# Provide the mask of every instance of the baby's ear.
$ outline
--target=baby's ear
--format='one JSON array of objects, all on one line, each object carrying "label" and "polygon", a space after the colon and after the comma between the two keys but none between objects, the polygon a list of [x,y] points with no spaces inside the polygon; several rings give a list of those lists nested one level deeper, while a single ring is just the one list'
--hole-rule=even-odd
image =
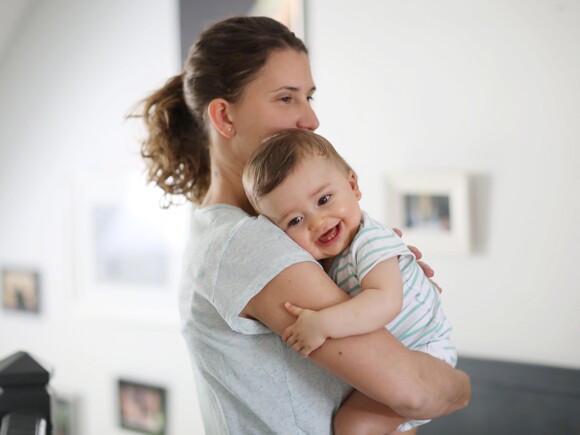
[{"label": "baby's ear", "polygon": [[362,196],[362,193],[359,188],[358,183],[358,178],[355,172],[354,171],[349,169],[348,177],[349,183],[354,193],[357,200],[360,200]]}]

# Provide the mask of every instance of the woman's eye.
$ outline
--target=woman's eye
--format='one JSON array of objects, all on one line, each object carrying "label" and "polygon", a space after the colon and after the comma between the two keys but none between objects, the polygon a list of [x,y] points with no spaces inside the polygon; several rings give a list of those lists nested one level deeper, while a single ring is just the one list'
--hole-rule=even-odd
[{"label": "woman's eye", "polygon": [[281,97],[281,101],[285,102],[286,103],[291,101],[292,99],[292,97],[288,96],[283,96],[285,97]]},{"label": "woman's eye", "polygon": [[330,199],[331,194],[328,194],[321,197],[318,202],[318,205],[323,205],[327,203]]},{"label": "woman's eye", "polygon": [[314,100],[314,97],[312,96],[308,96],[307,99],[310,103],[311,102]]},{"label": "woman's eye", "polygon": [[301,222],[303,218],[301,217],[295,217],[289,221],[288,226],[294,226]]}]

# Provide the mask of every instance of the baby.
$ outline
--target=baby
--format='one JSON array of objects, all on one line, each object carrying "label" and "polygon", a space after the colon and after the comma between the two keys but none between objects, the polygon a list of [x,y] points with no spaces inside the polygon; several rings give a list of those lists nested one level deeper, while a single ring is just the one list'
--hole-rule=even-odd
[{"label": "baby", "polygon": [[[450,340],[451,327],[442,309],[440,295],[434,284],[427,278],[406,246],[392,230],[374,220],[360,208],[359,201],[361,197],[356,174],[325,138],[310,131],[296,129],[283,131],[267,139],[256,152],[246,167],[242,178],[246,193],[255,210],[267,217],[299,245],[317,259],[338,286],[352,297],[347,301],[319,311],[308,310],[287,303],[286,308],[297,317],[296,322],[287,328],[282,337],[295,350],[306,356],[322,345],[327,338],[338,338],[370,332],[384,326],[408,348],[429,353],[455,367],[457,359],[455,348]],[[407,431],[427,421],[408,421],[398,427],[398,431]],[[350,398],[342,407],[348,406]]]}]

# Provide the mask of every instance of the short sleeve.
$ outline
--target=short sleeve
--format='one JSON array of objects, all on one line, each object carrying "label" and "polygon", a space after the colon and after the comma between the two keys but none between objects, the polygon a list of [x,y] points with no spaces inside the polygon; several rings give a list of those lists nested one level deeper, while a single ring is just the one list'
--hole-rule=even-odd
[{"label": "short sleeve", "polygon": [[315,262],[314,258],[294,242],[281,230],[264,217],[246,219],[236,229],[226,246],[219,262],[213,296],[213,303],[232,330],[245,334],[252,334],[273,333],[260,322],[240,317],[239,314],[251,299],[278,274],[291,265],[308,261]]},{"label": "short sleeve", "polygon": [[363,222],[363,225],[353,240],[351,248],[352,263],[359,281],[361,281],[372,268],[381,262],[396,256],[413,256],[403,241],[389,228],[372,220],[366,216]]}]

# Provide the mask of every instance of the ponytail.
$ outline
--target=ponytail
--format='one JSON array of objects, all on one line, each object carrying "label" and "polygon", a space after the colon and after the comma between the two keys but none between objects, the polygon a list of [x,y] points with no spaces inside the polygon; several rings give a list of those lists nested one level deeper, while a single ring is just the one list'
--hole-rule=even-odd
[{"label": "ponytail", "polygon": [[222,98],[232,103],[238,102],[247,86],[256,76],[266,62],[270,53],[276,50],[289,49],[307,53],[306,46],[287,27],[273,19],[265,17],[232,17],[215,24],[202,33],[191,49],[182,74],[172,78],[160,89],[142,101],[135,116],[143,118],[148,134],[141,147],[141,153],[147,164],[149,181],[155,183],[169,196],[181,195],[193,203],[200,203],[208,191],[211,179],[209,140],[203,115],[213,99]]},{"label": "ponytail", "polygon": [[149,182],[153,182],[165,192],[166,196],[173,195],[181,195],[194,203],[198,203],[202,200],[208,189],[210,180],[210,161],[207,136],[202,120],[196,118],[186,104],[183,89],[183,75],[181,74],[168,80],[164,86],[150,95],[141,102],[140,107],[135,115],[143,118],[148,134],[141,144],[141,154],[147,164],[147,177]]}]

